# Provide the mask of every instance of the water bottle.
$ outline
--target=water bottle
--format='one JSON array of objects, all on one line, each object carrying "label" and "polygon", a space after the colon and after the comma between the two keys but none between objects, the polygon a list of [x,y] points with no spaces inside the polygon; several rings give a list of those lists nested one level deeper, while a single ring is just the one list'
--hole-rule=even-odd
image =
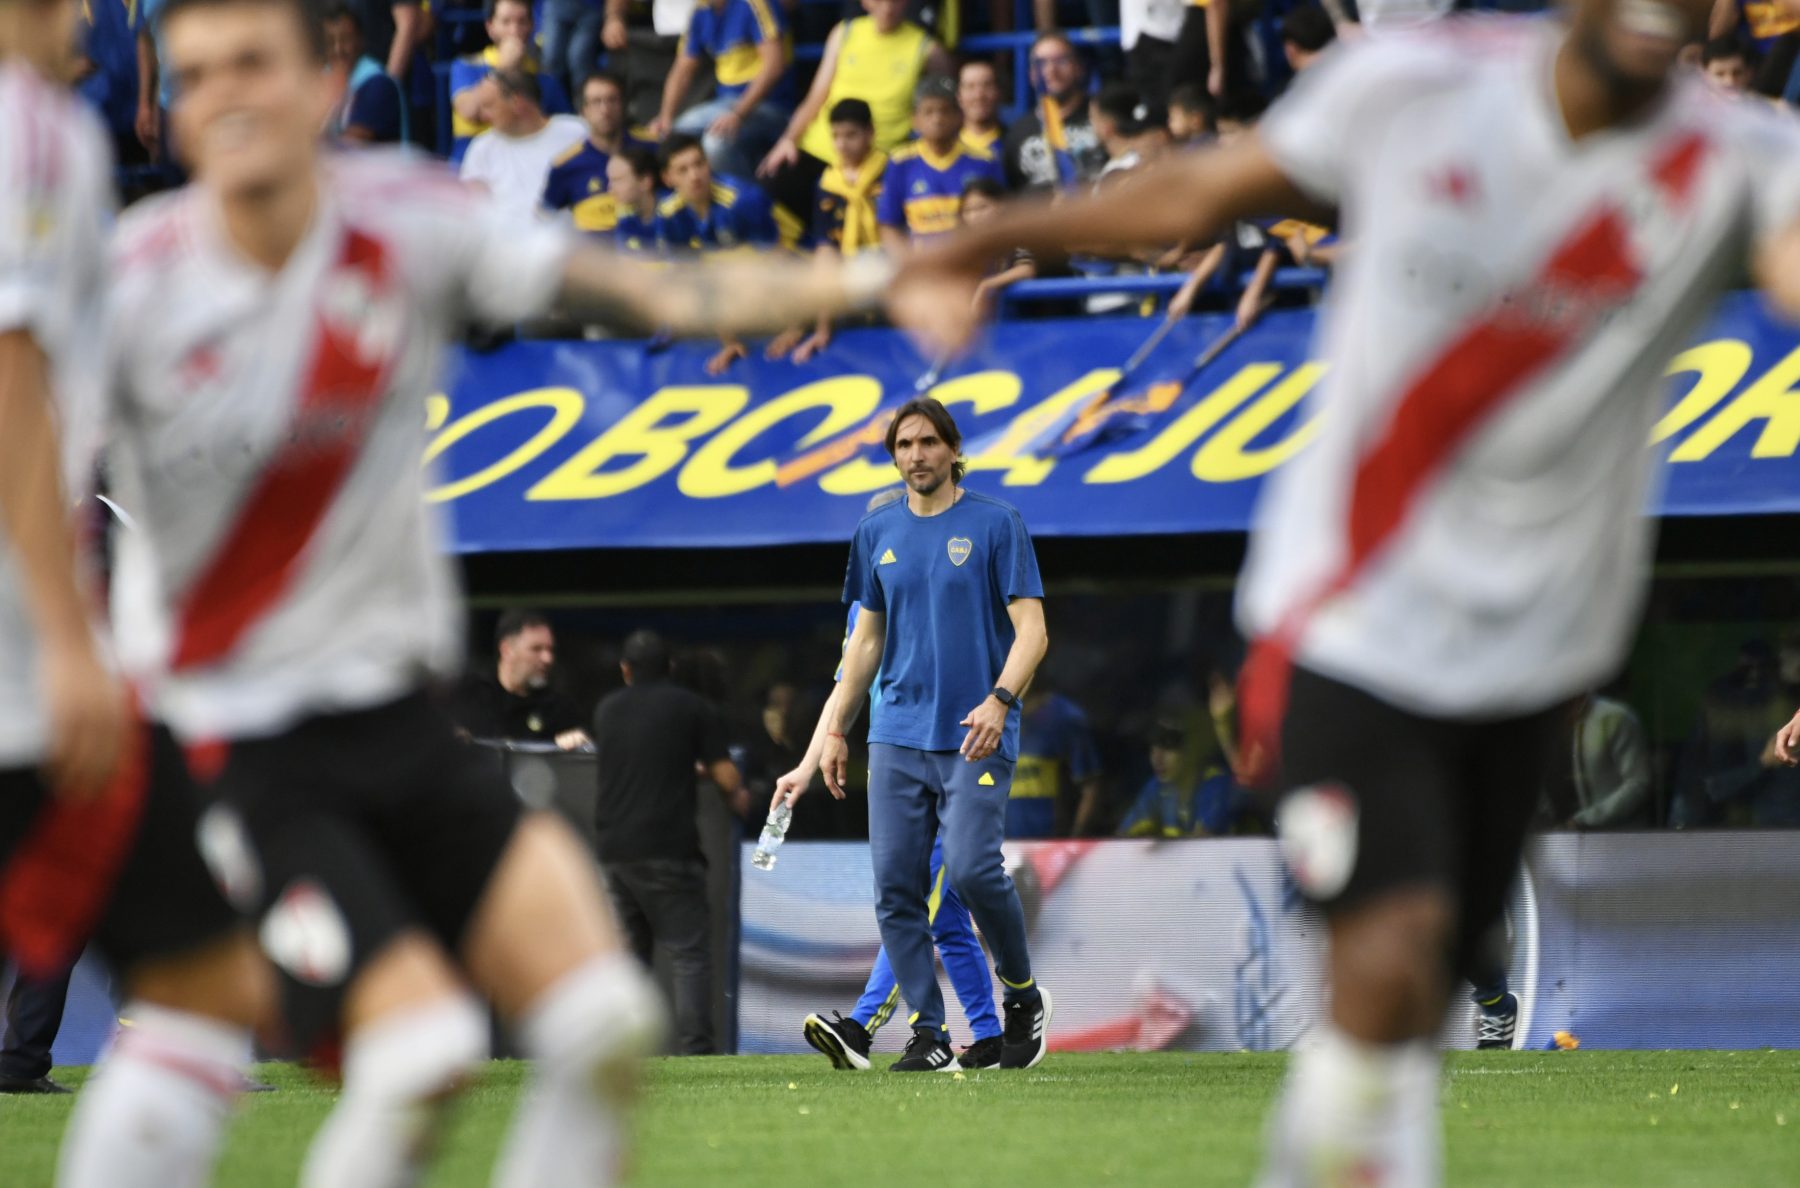
[{"label": "water bottle", "polygon": [[791,807],[784,803],[771,811],[766,821],[751,860],[754,867],[765,871],[772,870],[776,864],[777,852],[783,841],[791,818]]}]

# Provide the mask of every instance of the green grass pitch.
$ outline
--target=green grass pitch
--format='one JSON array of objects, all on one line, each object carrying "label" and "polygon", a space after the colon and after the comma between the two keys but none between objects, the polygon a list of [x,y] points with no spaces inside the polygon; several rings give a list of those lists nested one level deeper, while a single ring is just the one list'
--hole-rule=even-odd
[{"label": "green grass pitch", "polygon": [[[1264,1114],[1277,1090],[1284,1062],[1280,1054],[1056,1055],[1031,1073],[972,1072],[955,1076],[833,1073],[821,1058],[765,1057],[661,1060],[652,1064],[638,1121],[634,1184],[644,1186],[928,1188],[987,1183],[1033,1188],[1098,1185],[1245,1186],[1255,1168]],[[1453,1054],[1443,1103],[1451,1185],[1517,1188],[1800,1185],[1800,1052],[1545,1053]],[[292,1186],[306,1142],[332,1101],[330,1091],[284,1065],[263,1068],[281,1092],[247,1097],[221,1166],[220,1188]],[[522,1066],[497,1063],[460,1106],[431,1188],[482,1186],[522,1081]],[[71,1099],[0,1098],[0,1180],[9,1188],[49,1188],[57,1139]],[[82,1070],[66,1070],[66,1083],[79,1083]]]}]

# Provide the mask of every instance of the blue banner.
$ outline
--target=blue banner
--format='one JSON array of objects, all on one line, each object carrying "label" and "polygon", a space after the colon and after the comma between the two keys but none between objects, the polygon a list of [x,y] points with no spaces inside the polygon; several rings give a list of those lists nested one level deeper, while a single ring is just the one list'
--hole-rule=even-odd
[{"label": "blue banner", "polygon": [[[456,357],[448,392],[428,408],[434,500],[450,507],[456,551],[628,547],[710,547],[844,541],[872,493],[898,480],[874,432],[884,411],[909,396],[931,367],[902,335],[886,330],[850,330],[807,366],[748,358],[717,379],[704,374],[713,345],[691,342],[657,350],[640,342],[531,342]],[[1302,404],[1325,370],[1312,356],[1313,314],[1273,313],[1194,372],[1192,363],[1232,325],[1224,316],[1188,318],[1162,340],[1130,380],[1132,414],[1081,451],[1039,457],[1046,428],[1069,424],[1102,393],[1158,324],[1153,319],[1115,318],[1001,323],[969,356],[946,368],[930,391],[950,406],[963,430],[972,486],[1014,502],[1038,537],[1242,531],[1263,477],[1302,450],[1315,428]],[[1728,297],[1704,333],[1671,362],[1667,406],[1652,443],[1673,462],[1657,511],[1664,515],[1725,515],[1800,511],[1800,335],[1769,317],[1753,295]]]}]

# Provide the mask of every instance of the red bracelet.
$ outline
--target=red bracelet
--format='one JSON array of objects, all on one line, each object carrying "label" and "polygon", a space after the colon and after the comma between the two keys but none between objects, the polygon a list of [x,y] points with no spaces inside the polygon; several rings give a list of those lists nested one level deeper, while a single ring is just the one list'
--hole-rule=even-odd
[{"label": "red bracelet", "polygon": [[829,737],[843,739],[846,737],[844,734],[836,732],[827,732]]}]

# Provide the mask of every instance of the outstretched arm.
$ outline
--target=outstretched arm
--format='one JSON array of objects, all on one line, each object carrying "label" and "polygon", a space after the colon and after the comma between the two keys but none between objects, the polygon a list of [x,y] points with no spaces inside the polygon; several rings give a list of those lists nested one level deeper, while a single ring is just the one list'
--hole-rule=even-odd
[{"label": "outstretched arm", "polygon": [[773,334],[791,325],[816,319],[823,312],[837,314],[873,307],[883,299],[892,270],[873,253],[851,259],[814,257],[810,261],[763,254],[746,259],[716,259],[703,263],[651,264],[603,247],[582,246],[572,252],[564,268],[560,299],[576,313],[597,317],[622,328],[653,329],[662,326],[678,336]]},{"label": "outstretched arm", "polygon": [[990,221],[920,250],[910,264],[912,272],[978,275],[988,260],[1017,247],[1040,256],[1063,253],[1076,246],[1096,252],[1124,252],[1182,241],[1207,242],[1217,238],[1234,220],[1260,214],[1285,214],[1318,219],[1319,209],[1284,173],[1258,137],[1250,137],[1229,146],[1166,158],[1097,194],[1071,202],[1019,202]]}]

